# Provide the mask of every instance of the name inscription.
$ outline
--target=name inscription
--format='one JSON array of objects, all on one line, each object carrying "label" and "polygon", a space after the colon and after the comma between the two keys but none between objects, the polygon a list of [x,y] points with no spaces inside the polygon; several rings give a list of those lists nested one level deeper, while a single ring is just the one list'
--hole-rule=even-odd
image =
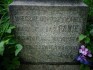
[{"label": "name inscription", "polygon": [[30,8],[21,9],[20,11],[15,11],[12,19],[15,26],[17,27],[16,30],[15,29],[17,39],[24,45],[24,47],[21,54],[22,58],[26,61],[43,62],[72,62],[74,57],[76,57],[78,51],[78,45],[77,38],[82,31],[83,23],[83,16],[80,15],[77,9],[68,9],[62,8],[64,9],[58,8],[60,9],[55,8],[55,9],[51,7],[51,9],[48,7],[43,8],[37,7],[36,9],[36,7],[32,9],[32,7],[28,7]]}]

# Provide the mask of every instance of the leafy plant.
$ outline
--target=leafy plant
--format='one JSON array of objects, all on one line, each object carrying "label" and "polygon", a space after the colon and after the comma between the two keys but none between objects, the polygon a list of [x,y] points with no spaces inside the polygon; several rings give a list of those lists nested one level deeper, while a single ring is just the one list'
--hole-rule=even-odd
[{"label": "leafy plant", "polygon": [[[89,8],[89,12],[88,12],[88,21],[87,22],[88,24],[86,25],[86,29],[84,33],[79,36],[79,41],[82,45],[85,46],[85,49],[87,49],[87,51],[91,52],[93,54],[93,0],[83,0],[88,5],[88,8]],[[81,66],[80,66],[80,70],[90,70],[92,68],[93,65],[93,58],[89,58],[89,57],[87,57],[85,54],[83,59],[83,61],[80,61],[81,64]],[[83,52],[86,52],[86,51],[83,51]],[[92,56],[93,57],[93,55]],[[80,50],[79,50],[80,51]],[[79,53],[80,53],[80,52]],[[88,52],[87,52],[88,53]],[[81,55],[81,54],[80,55]],[[88,54],[87,54],[88,55]],[[86,63],[85,63],[86,62]]]},{"label": "leafy plant", "polygon": [[8,8],[9,4],[13,1],[11,0],[0,0],[0,69],[3,70],[15,70],[19,67],[20,63],[18,56],[17,56],[20,51],[21,51],[22,47],[22,45],[17,42],[13,33],[13,31],[15,28],[15,26],[11,25],[9,20],[9,16],[8,12],[9,14],[8,10],[9,12]]},{"label": "leafy plant", "polygon": [[93,17],[93,0],[82,0],[88,5],[89,9],[89,12],[88,13],[90,17]]}]

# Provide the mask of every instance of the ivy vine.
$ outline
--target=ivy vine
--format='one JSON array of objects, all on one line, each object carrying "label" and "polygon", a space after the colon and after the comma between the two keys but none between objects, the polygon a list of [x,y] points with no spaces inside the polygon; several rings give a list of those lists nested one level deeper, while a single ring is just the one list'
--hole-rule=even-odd
[{"label": "ivy vine", "polygon": [[0,70],[17,70],[15,69],[19,68],[20,63],[19,59],[18,54],[21,50],[22,49],[22,45],[17,42],[13,33],[13,31],[16,27],[10,24],[9,15],[9,7],[8,9],[9,4],[13,1],[11,0],[0,0]]}]

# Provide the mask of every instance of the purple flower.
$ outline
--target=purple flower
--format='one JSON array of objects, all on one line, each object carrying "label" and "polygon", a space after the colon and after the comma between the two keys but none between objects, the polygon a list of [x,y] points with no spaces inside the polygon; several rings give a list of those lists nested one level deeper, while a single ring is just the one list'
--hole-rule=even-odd
[{"label": "purple flower", "polygon": [[79,56],[75,59],[81,63],[88,65],[91,64],[85,59],[87,58],[83,55],[81,55]]},{"label": "purple flower", "polygon": [[79,50],[79,54],[80,53],[85,56],[92,57],[92,55],[90,51],[86,48],[85,47],[83,44]]},{"label": "purple flower", "polygon": [[88,52],[88,57],[92,57],[92,56],[91,52]]}]

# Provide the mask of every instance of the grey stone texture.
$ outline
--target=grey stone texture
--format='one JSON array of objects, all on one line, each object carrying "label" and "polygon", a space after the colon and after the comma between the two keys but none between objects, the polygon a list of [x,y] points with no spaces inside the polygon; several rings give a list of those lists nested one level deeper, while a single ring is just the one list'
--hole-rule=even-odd
[{"label": "grey stone texture", "polygon": [[20,68],[20,70],[80,70],[80,69],[79,65],[25,65],[23,64]]},{"label": "grey stone texture", "polygon": [[[81,3],[77,4],[73,4],[73,5],[69,3],[70,4],[62,4],[57,3],[55,4],[31,2],[14,2],[9,6],[11,19],[12,24],[16,26],[15,34],[19,42],[24,46],[20,54],[20,57],[24,60],[22,61],[31,62],[73,62],[74,58],[77,56],[78,52],[79,44],[77,40],[77,37],[84,31],[86,23],[87,11],[87,6],[85,4]],[[60,69],[61,68],[57,69],[60,70]]]}]

